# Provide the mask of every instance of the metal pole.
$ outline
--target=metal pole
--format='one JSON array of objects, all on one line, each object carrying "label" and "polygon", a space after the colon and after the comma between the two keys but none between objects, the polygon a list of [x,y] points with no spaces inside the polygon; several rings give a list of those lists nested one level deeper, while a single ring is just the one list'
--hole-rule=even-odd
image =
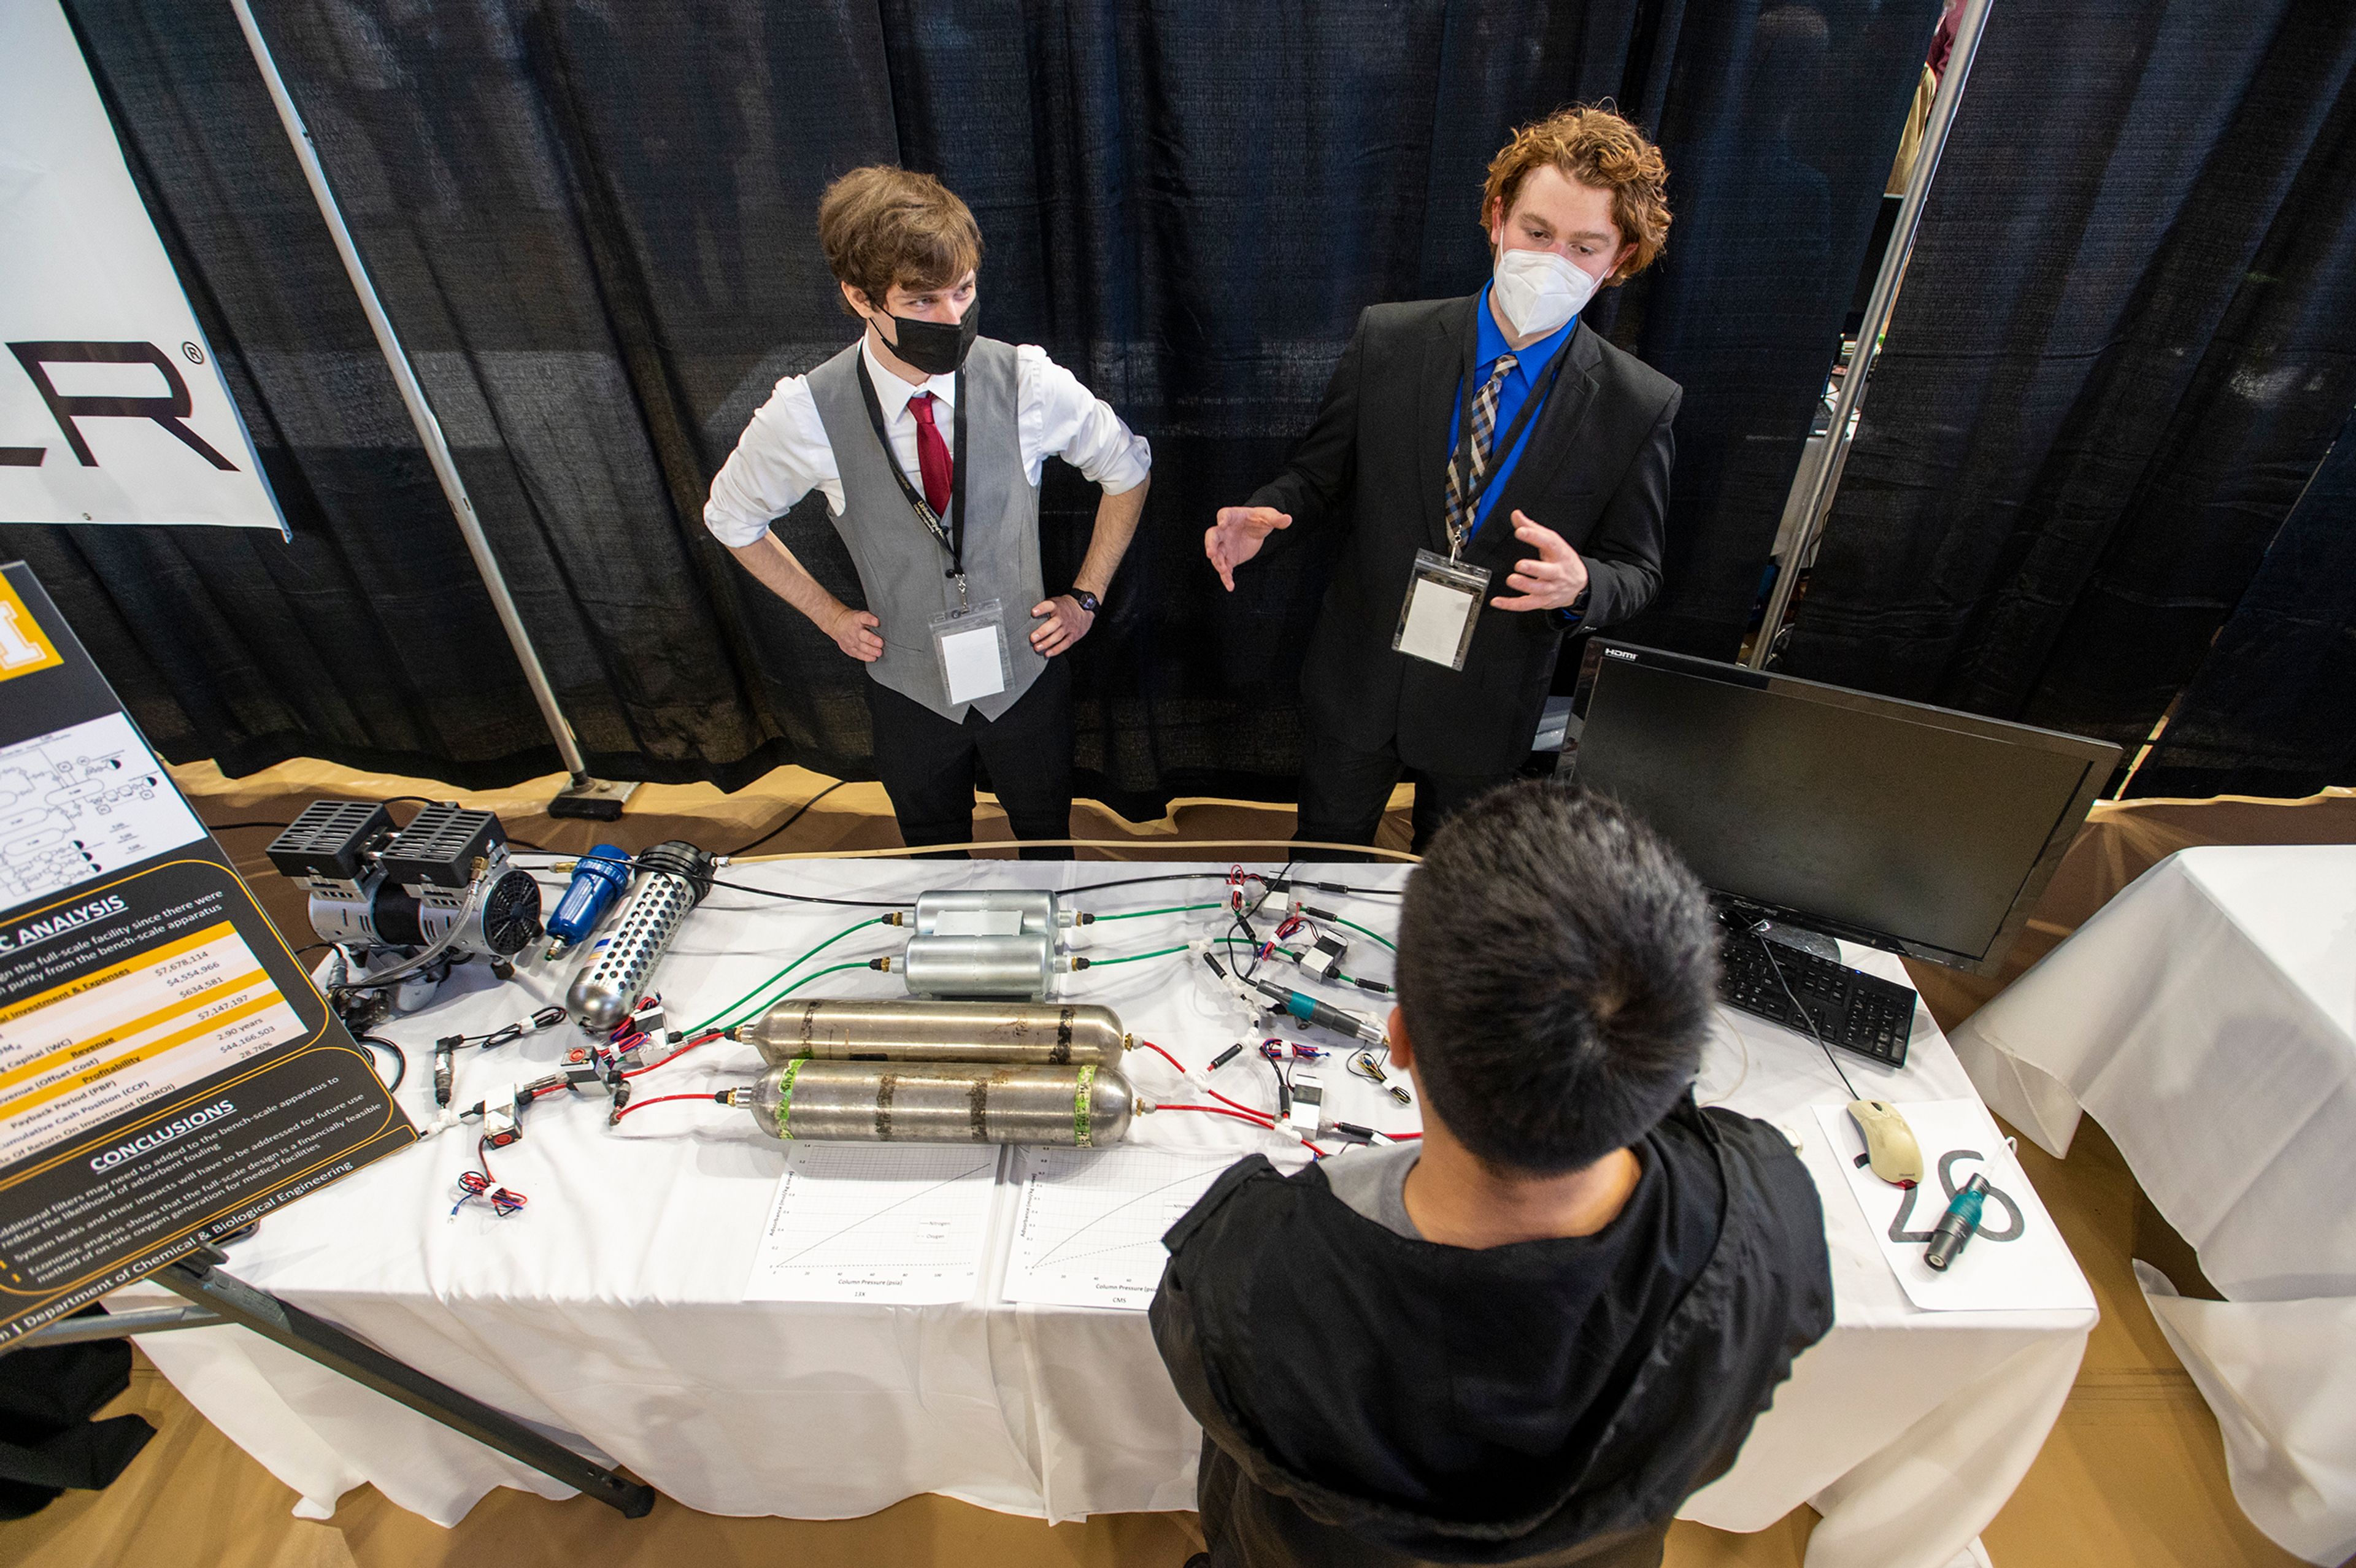
[{"label": "metal pole", "polygon": [[1745,662],[1752,668],[1764,668],[1773,656],[1802,565],[1813,549],[1835,492],[1853,417],[1859,404],[1916,238],[1922,212],[1945,142],[1952,128],[1992,0],[1965,0],[1948,67],[1935,91],[1920,153],[1909,178],[1896,222],[1864,315],[1851,364],[1837,397],[1826,440],[1821,447],[1804,451],[1790,495],[1805,497],[1798,534],[1785,560],[1780,563],[1758,635]]},{"label": "metal pole", "polygon": [[448,444],[363,262],[316,154],[313,140],[290,94],[247,0],[230,0],[294,154],[456,522],[572,782],[552,805],[551,815],[615,818],[636,784],[593,780],[480,525]]},{"label": "metal pole", "polygon": [[653,1489],[588,1460],[528,1427],[515,1418],[431,1378],[291,1304],[226,1275],[203,1253],[165,1267],[150,1277],[185,1298],[538,1470],[636,1519],[647,1515],[656,1499]]}]

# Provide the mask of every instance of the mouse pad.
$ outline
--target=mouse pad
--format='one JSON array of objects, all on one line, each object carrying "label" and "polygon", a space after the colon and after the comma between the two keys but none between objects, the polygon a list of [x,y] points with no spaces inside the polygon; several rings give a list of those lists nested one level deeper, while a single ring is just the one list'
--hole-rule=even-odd
[{"label": "mouse pad", "polygon": [[[2091,1309],[2095,1301],[2072,1256],[1986,1107],[1976,1099],[1894,1103],[1913,1132],[1923,1156],[1924,1179],[1912,1189],[1883,1182],[1863,1164],[1865,1140],[1843,1104],[1819,1104],[1812,1109],[1869,1228],[1910,1300],[1919,1308],[1942,1311]],[[1943,1275],[1923,1262],[1931,1234],[1952,1198],[1976,1174],[1984,1174],[1991,1186],[1978,1230]]]}]

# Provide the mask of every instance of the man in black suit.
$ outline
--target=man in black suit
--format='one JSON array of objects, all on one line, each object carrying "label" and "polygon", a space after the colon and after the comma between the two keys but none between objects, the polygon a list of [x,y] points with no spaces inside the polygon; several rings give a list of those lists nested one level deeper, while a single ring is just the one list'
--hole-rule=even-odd
[{"label": "man in black suit", "polygon": [[1679,388],[1576,320],[1595,290],[1632,278],[1660,252],[1669,221],[1661,155],[1631,123],[1607,111],[1579,107],[1523,128],[1490,165],[1482,214],[1496,261],[1494,280],[1472,297],[1375,306],[1363,313],[1313,425],[1280,474],[1242,507],[1222,508],[1205,537],[1206,554],[1226,587],[1271,531],[1336,519],[1350,530],[1305,658],[1301,685],[1309,717],[1297,838],[1369,844],[1402,771],[1416,776],[1415,848],[1473,795],[1511,776],[1530,748],[1565,633],[1624,621],[1657,592]]}]

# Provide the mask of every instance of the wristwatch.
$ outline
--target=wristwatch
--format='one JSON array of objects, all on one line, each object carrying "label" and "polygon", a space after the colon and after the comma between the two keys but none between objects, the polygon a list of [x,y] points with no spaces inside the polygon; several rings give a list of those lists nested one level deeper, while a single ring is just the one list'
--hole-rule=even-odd
[{"label": "wristwatch", "polygon": [[1565,630],[1574,628],[1582,623],[1590,604],[1592,590],[1590,582],[1570,605],[1558,608],[1553,612],[1558,626]]},{"label": "wristwatch", "polygon": [[1075,587],[1070,593],[1082,610],[1093,616],[1098,613],[1100,608],[1100,601],[1095,593]]}]

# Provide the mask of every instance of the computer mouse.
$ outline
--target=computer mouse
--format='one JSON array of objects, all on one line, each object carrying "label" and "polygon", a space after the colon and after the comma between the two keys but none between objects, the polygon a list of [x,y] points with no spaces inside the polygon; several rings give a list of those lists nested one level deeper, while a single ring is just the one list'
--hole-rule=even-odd
[{"label": "computer mouse", "polygon": [[1887,1101],[1858,1099],[1848,1104],[1847,1112],[1865,1139],[1871,1170],[1884,1181],[1910,1186],[1921,1180],[1924,1165],[1917,1140],[1898,1108]]}]

